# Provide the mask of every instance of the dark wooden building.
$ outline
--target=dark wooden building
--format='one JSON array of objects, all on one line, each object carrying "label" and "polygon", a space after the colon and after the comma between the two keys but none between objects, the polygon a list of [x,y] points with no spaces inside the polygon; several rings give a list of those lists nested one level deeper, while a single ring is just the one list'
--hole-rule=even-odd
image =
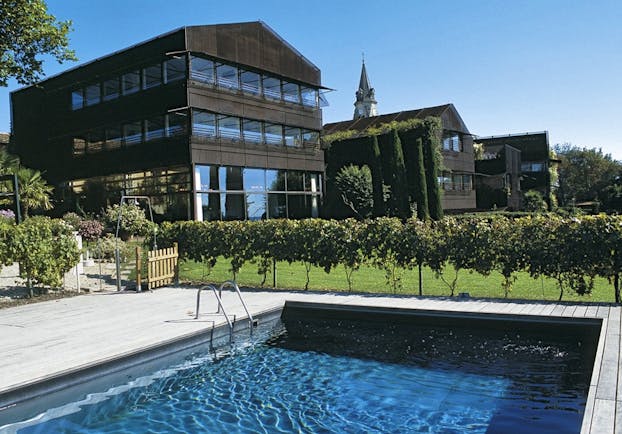
[{"label": "dark wooden building", "polygon": [[47,179],[61,188],[63,202],[96,212],[107,204],[117,202],[121,194],[151,196],[159,219],[252,219],[282,217],[298,218],[318,215],[322,196],[324,157],[319,145],[322,116],[318,101],[321,84],[320,70],[261,21],[244,23],[185,27],[89,62],[11,94],[13,148],[24,164],[44,172]]}]

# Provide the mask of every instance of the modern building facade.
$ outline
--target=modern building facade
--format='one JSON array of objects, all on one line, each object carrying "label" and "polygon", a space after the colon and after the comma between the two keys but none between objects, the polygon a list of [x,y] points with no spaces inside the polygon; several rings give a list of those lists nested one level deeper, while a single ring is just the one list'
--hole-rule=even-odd
[{"label": "modern building facade", "polygon": [[261,21],[244,23],[185,27],[98,59],[12,93],[12,147],[25,165],[43,171],[50,182],[63,188],[63,199],[94,213],[107,204],[117,202],[121,194],[150,196],[159,219],[227,220],[288,217],[297,218],[317,216],[322,198],[324,157],[319,145],[319,134],[322,124],[319,91],[322,87],[320,70]]},{"label": "modern building facade", "polygon": [[[475,141],[483,145],[483,159],[503,159],[503,165],[507,167],[507,175],[512,179],[517,177],[521,192],[532,190],[540,192],[549,205],[552,185],[551,172],[552,165],[558,161],[551,157],[547,130],[542,132],[530,132],[518,134],[512,134],[497,136],[477,137]],[[503,152],[507,145],[520,153],[519,161],[521,162],[517,173],[514,162],[517,158]],[[511,189],[511,183],[517,183],[515,179],[509,184],[504,184],[502,188]],[[482,165],[478,162],[478,166],[483,168],[486,164]],[[488,194],[484,192],[480,194]]]},{"label": "modern building facade", "polygon": [[481,155],[475,160],[476,175],[475,181],[477,205],[479,209],[506,208],[513,210],[521,209],[522,202],[521,185],[521,151],[509,145],[483,145]]}]

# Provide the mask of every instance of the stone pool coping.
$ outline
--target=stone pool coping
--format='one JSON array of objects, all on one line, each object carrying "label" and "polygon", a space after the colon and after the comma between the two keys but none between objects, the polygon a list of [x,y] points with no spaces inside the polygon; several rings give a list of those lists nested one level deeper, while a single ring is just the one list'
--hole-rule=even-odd
[{"label": "stone pool coping", "polygon": [[[127,356],[163,342],[170,342],[225,324],[224,317],[209,312],[216,312],[216,299],[204,295],[199,320],[194,319],[196,288],[170,287],[142,293],[99,293],[3,309],[0,313],[0,348],[2,348],[0,378],[0,403],[9,392],[54,378],[81,368]],[[312,292],[255,290],[248,289],[243,291],[246,303],[252,314],[281,308],[286,300],[319,303],[442,311],[548,317],[554,322],[557,317],[572,318],[597,318],[602,320],[601,333],[581,433],[622,433],[622,392],[620,346],[622,307],[603,303],[591,304],[426,297]],[[245,316],[242,306],[233,292],[224,291],[223,301],[230,315]]]}]

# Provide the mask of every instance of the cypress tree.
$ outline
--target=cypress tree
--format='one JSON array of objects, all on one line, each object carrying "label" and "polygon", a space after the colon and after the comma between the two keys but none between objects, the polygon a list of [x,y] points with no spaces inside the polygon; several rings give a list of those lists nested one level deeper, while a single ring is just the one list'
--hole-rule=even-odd
[{"label": "cypress tree", "polygon": [[427,190],[429,211],[430,217],[434,220],[440,220],[443,216],[443,211],[441,201],[441,192],[438,180],[441,165],[440,138],[441,130],[440,119],[426,119],[424,122],[423,153],[425,167],[427,168],[426,172]]},{"label": "cypress tree", "polygon": [[415,141],[412,169],[414,175],[413,198],[417,205],[417,217],[421,220],[427,220],[430,218],[428,198],[426,174],[424,162],[423,141],[421,137],[418,137]]},{"label": "cypress tree", "polygon": [[403,218],[408,218],[410,213],[407,189],[405,166],[401,141],[398,132],[395,128],[392,135],[390,162],[392,174],[391,175],[391,211],[397,216]]},{"label": "cypress tree", "polygon": [[378,143],[378,139],[375,135],[370,137],[372,150],[372,160],[370,166],[372,176],[373,198],[373,217],[380,217],[385,215],[386,211],[384,200],[383,186],[384,182],[381,157]]}]

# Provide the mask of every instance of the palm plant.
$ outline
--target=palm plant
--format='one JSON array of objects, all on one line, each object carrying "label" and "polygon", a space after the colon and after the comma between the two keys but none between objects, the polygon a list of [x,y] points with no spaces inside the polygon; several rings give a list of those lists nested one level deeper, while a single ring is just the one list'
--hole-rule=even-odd
[{"label": "palm plant", "polygon": [[41,172],[20,166],[15,172],[18,179],[19,187],[20,203],[24,217],[28,217],[30,209],[36,209],[49,210],[54,207],[50,200],[50,196],[54,188],[48,184],[42,176]]}]

